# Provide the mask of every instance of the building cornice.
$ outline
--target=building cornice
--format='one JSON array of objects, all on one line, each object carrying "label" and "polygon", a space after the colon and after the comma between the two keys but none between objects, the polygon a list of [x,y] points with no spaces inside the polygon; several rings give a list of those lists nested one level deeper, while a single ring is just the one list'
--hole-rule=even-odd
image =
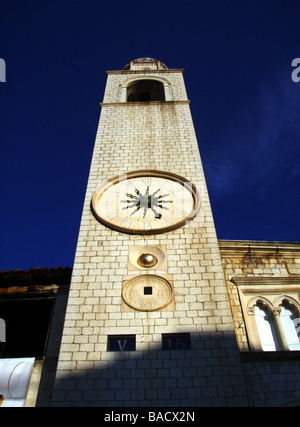
[{"label": "building cornice", "polygon": [[266,255],[271,255],[276,256],[280,255],[289,256],[295,256],[295,254],[300,253],[300,242],[290,242],[268,241],[256,241],[222,240],[218,240],[219,247],[221,252],[222,256],[253,256],[251,257]]},{"label": "building cornice", "polygon": [[106,71],[106,75],[119,74],[125,74],[129,75],[130,74],[140,74],[144,75],[153,74],[163,74],[176,73],[180,73],[184,74],[184,69],[161,69],[157,70],[112,70]]},{"label": "building cornice", "polygon": [[276,276],[278,277],[270,276],[266,277],[260,276],[248,277],[250,276],[244,277],[235,276],[231,278],[232,282],[239,287],[245,287],[248,288],[243,290],[247,290],[253,287],[258,286],[265,288],[265,287],[284,286],[292,286],[297,285],[296,290],[299,290],[300,279],[300,275],[295,275],[293,276]]},{"label": "building cornice", "polygon": [[139,105],[137,106],[146,105],[152,105],[159,104],[157,105],[170,104],[190,104],[190,100],[179,100],[175,101],[171,100],[169,101],[157,101],[137,102],[111,102],[106,102],[100,103],[101,109],[102,107],[113,106],[122,106]]}]

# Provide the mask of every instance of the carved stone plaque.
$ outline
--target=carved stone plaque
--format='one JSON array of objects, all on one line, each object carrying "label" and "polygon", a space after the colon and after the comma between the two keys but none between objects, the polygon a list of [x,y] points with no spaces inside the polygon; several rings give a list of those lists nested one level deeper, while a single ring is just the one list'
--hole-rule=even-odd
[{"label": "carved stone plaque", "polygon": [[153,311],[162,309],[168,305],[173,299],[173,288],[170,282],[163,277],[149,274],[150,275],[144,275],[136,276],[125,282],[123,286],[122,297],[126,304],[133,309],[141,311]]}]

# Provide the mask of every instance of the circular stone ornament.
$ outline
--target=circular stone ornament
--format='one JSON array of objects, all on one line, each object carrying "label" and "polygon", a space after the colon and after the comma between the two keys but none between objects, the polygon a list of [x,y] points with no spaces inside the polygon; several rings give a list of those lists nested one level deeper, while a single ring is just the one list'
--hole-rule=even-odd
[{"label": "circular stone ornament", "polygon": [[123,286],[122,297],[126,304],[132,308],[139,311],[154,311],[162,309],[168,305],[172,301],[174,293],[172,284],[163,277],[149,274],[145,275],[136,276],[126,282]]}]

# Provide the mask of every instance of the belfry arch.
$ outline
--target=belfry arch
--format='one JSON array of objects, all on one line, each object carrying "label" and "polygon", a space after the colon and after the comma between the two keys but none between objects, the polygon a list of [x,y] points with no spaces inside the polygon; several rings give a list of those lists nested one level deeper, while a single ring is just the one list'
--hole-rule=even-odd
[{"label": "belfry arch", "polygon": [[166,79],[159,77],[154,78],[149,76],[145,77],[141,77],[135,78],[130,78],[126,80],[120,84],[119,97],[119,102],[138,102],[161,101],[174,101],[172,90],[171,83]]},{"label": "belfry arch", "polygon": [[139,102],[160,101],[165,101],[165,97],[164,88],[163,84],[159,81],[151,79],[139,79],[141,80],[134,81],[127,86],[127,102]]}]

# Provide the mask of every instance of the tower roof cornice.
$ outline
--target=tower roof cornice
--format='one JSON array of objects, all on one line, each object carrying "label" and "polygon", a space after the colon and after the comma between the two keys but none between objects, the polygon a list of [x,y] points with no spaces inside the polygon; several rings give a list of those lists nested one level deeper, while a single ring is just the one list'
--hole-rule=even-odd
[{"label": "tower roof cornice", "polygon": [[148,74],[154,74],[169,73],[173,73],[175,72],[180,73],[184,73],[184,69],[182,68],[178,68],[180,69],[170,69],[150,70],[128,70],[130,69],[124,70],[110,70],[106,71],[106,74],[143,74],[141,75]]},{"label": "tower roof cornice", "polygon": [[128,63],[125,65],[124,70],[135,69],[135,67],[151,67],[155,66],[158,69],[167,69],[168,67],[163,63],[161,61],[154,58],[148,57],[140,57],[142,58],[137,58],[132,60]]}]

